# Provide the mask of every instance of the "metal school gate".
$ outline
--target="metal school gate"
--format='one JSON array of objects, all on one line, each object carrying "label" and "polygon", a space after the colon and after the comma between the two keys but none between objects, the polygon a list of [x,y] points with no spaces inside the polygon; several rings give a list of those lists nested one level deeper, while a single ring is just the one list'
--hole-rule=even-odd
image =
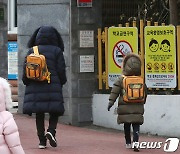
[{"label": "metal school gate", "polygon": [[[108,51],[108,32],[109,28],[105,27],[103,31],[100,27],[98,30],[98,73],[99,89],[109,89],[108,79],[109,77],[108,78],[109,71],[108,73],[109,68],[108,64],[108,53],[113,51]],[[145,78],[144,79],[152,75],[147,76],[148,71],[147,70],[147,65],[150,66],[148,62],[148,64],[146,64],[148,61],[147,56],[148,52],[147,47],[147,42],[148,36],[145,37],[145,32],[148,27],[157,28],[158,30],[158,27],[161,28],[167,29],[167,27],[173,27],[172,25],[166,26],[163,22],[160,26],[156,21],[152,26],[150,21],[148,21],[145,25],[143,20],[141,20],[138,24],[135,20],[131,23],[127,23],[126,22],[125,27],[129,28],[130,27],[137,27],[138,31],[138,50],[137,54],[140,56],[142,63],[141,75]],[[175,40],[174,39],[176,45],[173,49],[177,52],[173,55],[167,57],[170,57],[166,59],[170,59],[172,56],[175,59],[174,64],[170,62],[167,64],[168,66],[165,65],[164,67],[172,68],[173,69],[174,68],[175,75],[173,76],[175,77],[173,82],[175,81],[174,87],[165,87],[165,88],[160,86],[154,87],[149,86],[148,90],[153,90],[157,91],[158,90],[171,91],[180,90],[180,77],[178,78],[180,74],[180,44],[178,43],[180,40],[180,26],[176,26],[173,31],[169,30],[166,31],[170,34],[173,33]],[[159,42],[159,50],[160,50],[165,53],[168,53],[168,51],[163,50],[163,40],[161,44]],[[165,42],[166,38],[164,38],[165,45],[169,46],[167,42]],[[119,27],[122,27],[121,23],[120,25],[119,23]],[[171,46],[172,50],[173,48],[173,43]],[[163,55],[159,58],[163,59]],[[152,53],[154,52],[152,49]],[[174,71],[170,71],[168,72],[172,72]],[[148,44],[149,46],[151,43]]]}]

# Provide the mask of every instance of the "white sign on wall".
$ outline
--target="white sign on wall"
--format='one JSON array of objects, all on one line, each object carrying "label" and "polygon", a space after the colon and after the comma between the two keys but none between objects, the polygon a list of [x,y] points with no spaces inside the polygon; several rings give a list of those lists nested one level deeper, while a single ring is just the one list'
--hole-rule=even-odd
[{"label": "white sign on wall", "polygon": [[8,79],[17,79],[18,77],[18,47],[17,42],[8,42]]},{"label": "white sign on wall", "polygon": [[80,72],[94,72],[94,55],[81,55],[80,58]]},{"label": "white sign on wall", "polygon": [[94,31],[92,30],[81,30],[80,33],[80,47],[83,48],[94,47]]}]

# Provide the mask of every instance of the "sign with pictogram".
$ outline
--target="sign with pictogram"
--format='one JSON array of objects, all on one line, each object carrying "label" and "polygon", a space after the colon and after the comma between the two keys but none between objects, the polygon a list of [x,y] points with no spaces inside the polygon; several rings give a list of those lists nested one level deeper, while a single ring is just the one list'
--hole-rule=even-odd
[{"label": "sign with pictogram", "polygon": [[173,70],[174,68],[174,67],[173,63],[169,62],[171,63],[168,63],[168,68],[169,70]]},{"label": "sign with pictogram", "polygon": [[[146,84],[148,88],[175,88],[176,86],[176,50],[175,27],[173,26],[147,26],[146,25],[144,34],[145,36],[145,78]],[[151,65],[153,67],[150,67],[150,63]]]},{"label": "sign with pictogram", "polygon": [[161,63],[161,68],[162,70],[166,70],[166,63],[162,62],[164,63]]},{"label": "sign with pictogram", "polygon": [[130,53],[134,53],[138,54],[138,31],[136,27],[110,27],[108,30],[108,81],[109,87],[113,87],[112,86],[114,82],[117,78],[119,76],[122,74],[123,57]]},{"label": "sign with pictogram", "polygon": [[148,63],[146,66],[146,67],[148,70],[152,70],[152,63]]},{"label": "sign with pictogram", "polygon": [[113,57],[114,63],[115,63],[117,67],[121,68],[122,66],[122,61],[123,57],[129,53],[132,53],[133,51],[131,46],[127,41],[123,40],[122,40],[118,42],[117,42],[114,47],[113,50]]},{"label": "sign with pictogram", "polygon": [[159,70],[159,63],[154,63],[154,68],[155,70]]}]

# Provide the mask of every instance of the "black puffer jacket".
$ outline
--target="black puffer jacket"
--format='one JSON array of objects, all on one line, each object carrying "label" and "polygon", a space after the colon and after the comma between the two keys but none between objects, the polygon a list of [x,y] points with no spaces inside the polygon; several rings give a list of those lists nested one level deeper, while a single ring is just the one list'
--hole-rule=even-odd
[{"label": "black puffer jacket", "polygon": [[[25,63],[24,61],[23,79],[22,77],[23,82],[26,86],[24,100],[23,109],[23,113],[26,114],[39,113],[41,112],[46,113],[56,113],[59,115],[63,115],[64,111],[63,99],[62,90],[63,85],[67,82],[65,67],[65,62],[63,54],[63,52],[58,46],[58,39],[56,33],[52,27],[42,26],[39,30],[35,39],[35,41],[34,45],[38,45],[39,53],[44,55],[46,58],[46,60],[49,72],[51,73],[50,78],[51,79],[50,83],[47,83],[47,81],[37,81],[31,80],[26,77],[25,70]],[[30,48],[27,54],[28,55],[32,53],[33,52],[32,48]]]}]

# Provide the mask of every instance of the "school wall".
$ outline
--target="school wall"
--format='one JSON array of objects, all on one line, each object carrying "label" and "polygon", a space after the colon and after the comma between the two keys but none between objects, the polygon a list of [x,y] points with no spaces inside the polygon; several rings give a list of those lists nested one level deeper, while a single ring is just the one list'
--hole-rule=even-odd
[{"label": "school wall", "polygon": [[[151,134],[155,135],[173,137],[179,137],[180,135],[180,130],[179,132],[180,124],[180,116],[179,112],[180,106],[180,95],[148,95],[147,100],[145,106],[144,123],[141,127],[140,129],[142,134],[143,133]],[[108,100],[109,96],[108,94],[95,94],[94,93],[92,102],[93,102],[92,106],[93,116],[93,124],[96,125],[114,129],[123,130],[123,125],[118,125],[116,121],[117,117],[118,116],[114,114],[114,110],[117,105],[117,101],[116,101],[114,106],[112,107],[110,111],[107,111]]]},{"label": "school wall", "polygon": [[[97,0],[93,0],[92,7],[78,7],[77,5],[77,1],[75,0],[71,0],[71,47],[71,69],[70,79],[71,85],[71,103],[70,107],[71,115],[71,120],[73,125],[82,125],[92,123],[92,95],[97,89],[98,84],[97,81],[97,31],[98,27],[101,27],[101,0],[95,1]],[[80,56],[94,56],[94,71],[91,72],[79,70],[82,65],[80,62]],[[83,40],[82,39],[79,33],[83,31],[93,31],[94,33],[93,42],[94,40],[94,46],[88,47],[87,43],[89,42],[83,43],[85,47],[80,46],[80,40]]]},{"label": "school wall", "polygon": [[[64,55],[67,68],[66,67],[68,81],[63,87],[63,91],[65,110],[65,115],[59,119],[60,121],[68,124],[79,125],[87,123],[92,123],[92,95],[97,88],[97,34],[97,30],[101,23],[101,4],[101,0],[97,1],[93,1],[92,7],[77,7],[77,0],[18,0],[17,3],[18,29],[18,63],[18,102],[19,100],[18,112],[22,113],[23,100],[25,87],[22,82],[22,73],[23,61],[28,49],[27,48],[27,43],[34,30],[40,26],[45,25],[51,25],[55,27],[61,34],[64,41],[65,47]],[[94,71],[90,72],[80,72],[80,56],[94,56],[93,63],[94,61]],[[94,46],[90,47],[80,47],[80,31],[93,31],[94,35],[93,40]],[[84,42],[88,44],[87,40]]]}]

